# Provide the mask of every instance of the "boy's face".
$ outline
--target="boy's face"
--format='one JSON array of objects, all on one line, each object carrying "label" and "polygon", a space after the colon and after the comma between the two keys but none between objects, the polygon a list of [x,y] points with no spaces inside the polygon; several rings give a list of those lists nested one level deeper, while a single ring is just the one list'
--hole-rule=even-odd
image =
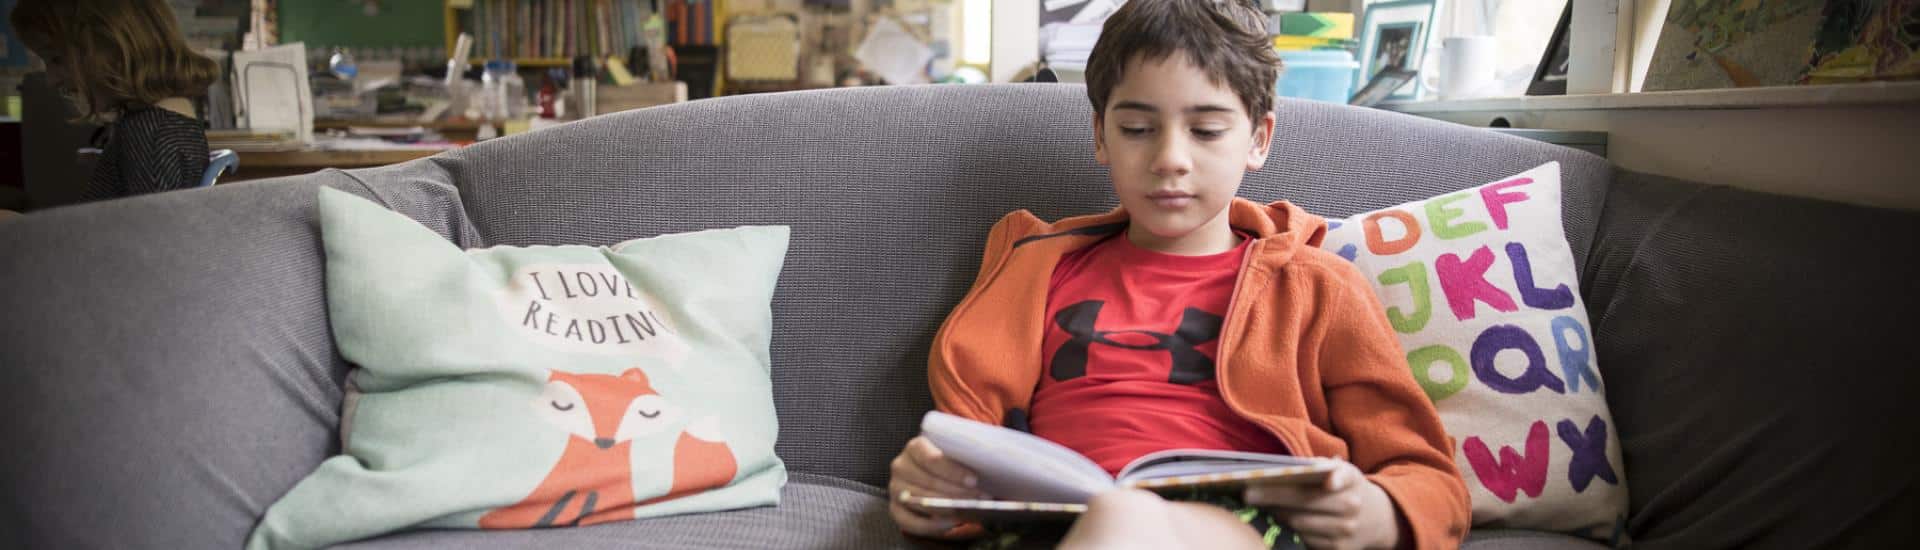
[{"label": "boy's face", "polygon": [[1123,77],[1110,94],[1105,112],[1093,115],[1097,162],[1108,167],[1120,202],[1131,216],[1130,237],[1138,244],[1167,252],[1197,254],[1220,252],[1214,244],[1234,242],[1225,212],[1246,171],[1259,169],[1265,163],[1275,116],[1269,112],[1251,121],[1240,98],[1226,86],[1213,83],[1180,52],[1155,61],[1137,58],[1129,62]]}]

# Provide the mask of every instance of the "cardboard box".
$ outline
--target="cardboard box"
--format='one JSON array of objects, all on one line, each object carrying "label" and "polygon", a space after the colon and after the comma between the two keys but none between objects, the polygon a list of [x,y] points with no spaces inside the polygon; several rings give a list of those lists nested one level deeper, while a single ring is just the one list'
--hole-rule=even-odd
[{"label": "cardboard box", "polygon": [[596,114],[603,114],[687,101],[688,91],[686,83],[676,81],[664,83],[639,83],[629,86],[601,86],[595,89],[596,101]]}]

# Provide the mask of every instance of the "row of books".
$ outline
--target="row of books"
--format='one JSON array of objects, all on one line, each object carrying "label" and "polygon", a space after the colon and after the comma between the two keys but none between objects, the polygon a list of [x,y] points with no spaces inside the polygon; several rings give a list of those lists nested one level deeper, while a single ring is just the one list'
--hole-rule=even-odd
[{"label": "row of books", "polygon": [[668,31],[667,41],[675,45],[716,45],[715,35],[715,0],[664,0],[662,3]]},{"label": "row of books", "polygon": [[474,56],[490,58],[562,58],[585,54],[598,57],[625,52],[644,43],[644,25],[657,8],[666,20],[665,39],[675,44],[713,44],[714,0],[474,0],[472,8],[464,12],[464,29],[475,37]]},{"label": "row of books", "polygon": [[1352,50],[1355,46],[1353,13],[1296,12],[1270,14],[1270,30],[1274,33],[1273,42],[1277,50]]}]

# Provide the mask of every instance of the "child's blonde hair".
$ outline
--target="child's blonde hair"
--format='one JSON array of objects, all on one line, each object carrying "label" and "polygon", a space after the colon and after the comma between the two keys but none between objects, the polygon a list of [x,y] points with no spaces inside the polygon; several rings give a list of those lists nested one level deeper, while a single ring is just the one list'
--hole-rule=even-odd
[{"label": "child's blonde hair", "polygon": [[168,97],[203,97],[220,70],[215,62],[193,51],[182,36],[170,7],[162,0],[21,0],[9,16],[18,38],[46,62],[50,71],[60,71],[65,90],[81,109],[83,119],[95,121],[140,108],[149,107]]}]

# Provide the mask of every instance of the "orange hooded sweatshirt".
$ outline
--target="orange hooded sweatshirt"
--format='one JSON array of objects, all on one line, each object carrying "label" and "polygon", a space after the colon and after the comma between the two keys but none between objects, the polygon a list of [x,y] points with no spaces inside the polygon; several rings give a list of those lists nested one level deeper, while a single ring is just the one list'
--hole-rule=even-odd
[{"label": "orange hooded sweatshirt", "polygon": [[[1468,529],[1471,512],[1467,490],[1450,457],[1451,443],[1434,408],[1406,370],[1404,357],[1368,281],[1352,264],[1318,247],[1327,230],[1324,220],[1283,201],[1264,206],[1238,197],[1229,206],[1229,224],[1238,231],[1255,236],[1239,271],[1217,346],[1216,379],[1223,398],[1233,411],[1276,436],[1294,456],[1336,457],[1352,462],[1389,495],[1411,529],[1412,541],[1402,540],[1402,547],[1457,548]],[[1002,426],[1010,415],[1024,416],[1042,374],[1045,310],[1051,275],[1062,256],[1126,229],[1128,217],[1124,210],[1066,219],[1049,226],[1024,209],[1005,216],[992,228],[976,281],[936,335],[930,357],[930,387],[939,411]]]}]

